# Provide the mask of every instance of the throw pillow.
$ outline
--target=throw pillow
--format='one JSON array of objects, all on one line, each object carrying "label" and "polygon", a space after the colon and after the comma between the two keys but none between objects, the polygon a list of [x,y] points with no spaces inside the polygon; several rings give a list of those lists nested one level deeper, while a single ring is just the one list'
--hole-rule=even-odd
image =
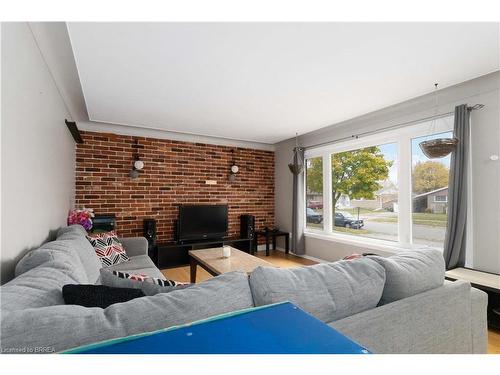
[{"label": "throw pillow", "polygon": [[105,308],[116,303],[126,302],[133,299],[145,296],[141,289],[119,288],[100,285],[82,285],[68,284],[63,286],[62,290],[63,298],[66,304],[70,305],[78,305],[86,307],[96,307]]},{"label": "throw pillow", "polygon": [[397,254],[390,257],[373,256],[369,258],[374,260],[384,267],[386,275],[386,281],[380,303],[382,305],[405,298],[442,286],[445,278],[445,265],[442,251],[431,249],[420,249],[418,250],[412,250],[402,251]]},{"label": "throw pillow", "polygon": [[191,284],[177,282],[177,281],[154,278],[144,274],[137,274],[118,271],[113,271],[103,268],[100,272],[101,275],[100,280],[103,285],[118,287],[141,289],[146,295],[154,295],[160,293],[167,293],[174,290],[183,289],[190,286]]},{"label": "throw pillow", "polygon": [[97,256],[100,260],[103,267],[107,267],[128,261],[129,259],[122,245],[118,240],[117,234],[113,231],[108,232],[98,233],[87,235],[87,238],[93,247]]},{"label": "throw pillow", "polygon": [[186,283],[179,282],[174,280],[154,278],[145,274],[131,274],[123,272],[117,271],[112,271],[113,275],[117,276],[123,279],[128,279],[142,282],[147,281],[160,286],[164,286],[173,287],[181,285],[186,285]]}]

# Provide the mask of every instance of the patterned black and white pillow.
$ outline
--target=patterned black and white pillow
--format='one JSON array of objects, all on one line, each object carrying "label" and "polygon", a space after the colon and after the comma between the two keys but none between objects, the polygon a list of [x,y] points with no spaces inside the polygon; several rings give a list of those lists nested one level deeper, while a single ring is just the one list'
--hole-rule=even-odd
[{"label": "patterned black and white pillow", "polygon": [[157,285],[162,286],[173,287],[181,285],[186,285],[188,284],[172,280],[155,278],[149,276],[145,274],[137,274],[129,273],[118,271],[112,271],[113,275],[114,275],[120,278],[144,282],[150,282]]},{"label": "patterned black and white pillow", "polygon": [[126,253],[122,245],[118,240],[117,234],[113,231],[108,232],[100,233],[95,234],[87,235],[87,238],[91,244],[94,248],[96,255],[99,259],[101,261],[102,267],[107,267],[121,263],[129,261],[129,258]]}]

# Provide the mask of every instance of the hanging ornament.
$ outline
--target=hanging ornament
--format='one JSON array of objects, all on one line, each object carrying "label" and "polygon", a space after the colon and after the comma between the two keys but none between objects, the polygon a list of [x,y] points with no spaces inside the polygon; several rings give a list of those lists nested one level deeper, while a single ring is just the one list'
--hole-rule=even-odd
[{"label": "hanging ornament", "polygon": [[[431,159],[436,158],[441,158],[446,156],[455,150],[456,146],[458,143],[458,139],[454,137],[452,138],[441,138],[429,140],[422,141],[419,145],[424,155]],[[437,95],[438,83],[435,83],[435,89],[434,98],[435,104],[434,113],[434,117],[431,123],[430,130],[430,134],[432,134],[436,125],[438,114],[438,106]]]},{"label": "hanging ornament", "polygon": [[[298,133],[296,133],[296,145],[293,151],[292,162],[288,164],[288,166],[293,175],[298,175],[303,172],[304,166],[304,162],[299,151],[301,151],[301,149],[298,144]],[[297,161],[297,163],[294,162]]]}]

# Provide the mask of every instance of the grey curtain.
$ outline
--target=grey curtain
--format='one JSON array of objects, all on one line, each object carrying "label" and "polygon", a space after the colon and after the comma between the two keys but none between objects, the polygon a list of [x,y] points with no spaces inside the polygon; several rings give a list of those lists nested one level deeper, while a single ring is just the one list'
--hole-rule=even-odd
[{"label": "grey curtain", "polygon": [[445,260],[446,269],[451,269],[465,266],[466,234],[467,212],[467,192],[468,164],[470,145],[470,112],[466,104],[455,107],[454,128],[454,135],[459,141],[454,152],[451,154],[448,202],[448,215],[447,230],[445,238],[443,255]]},{"label": "grey curtain", "polygon": [[304,164],[304,149],[299,147],[294,149],[294,158],[293,162],[296,170],[301,172],[297,174],[293,173],[293,193],[292,216],[292,244],[291,248],[292,252],[298,255],[302,255],[305,254],[304,228],[305,204],[304,203],[304,185],[305,181],[304,174],[303,165],[299,166],[300,163]]}]

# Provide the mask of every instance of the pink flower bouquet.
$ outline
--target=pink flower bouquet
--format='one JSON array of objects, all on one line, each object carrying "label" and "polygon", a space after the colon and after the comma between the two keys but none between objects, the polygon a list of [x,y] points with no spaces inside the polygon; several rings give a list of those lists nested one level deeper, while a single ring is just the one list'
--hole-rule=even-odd
[{"label": "pink flower bouquet", "polygon": [[83,226],[87,231],[91,229],[93,224],[92,223],[92,218],[94,217],[93,210],[84,208],[82,209],[73,209],[69,211],[67,223],[69,225],[75,224],[79,224]]}]

